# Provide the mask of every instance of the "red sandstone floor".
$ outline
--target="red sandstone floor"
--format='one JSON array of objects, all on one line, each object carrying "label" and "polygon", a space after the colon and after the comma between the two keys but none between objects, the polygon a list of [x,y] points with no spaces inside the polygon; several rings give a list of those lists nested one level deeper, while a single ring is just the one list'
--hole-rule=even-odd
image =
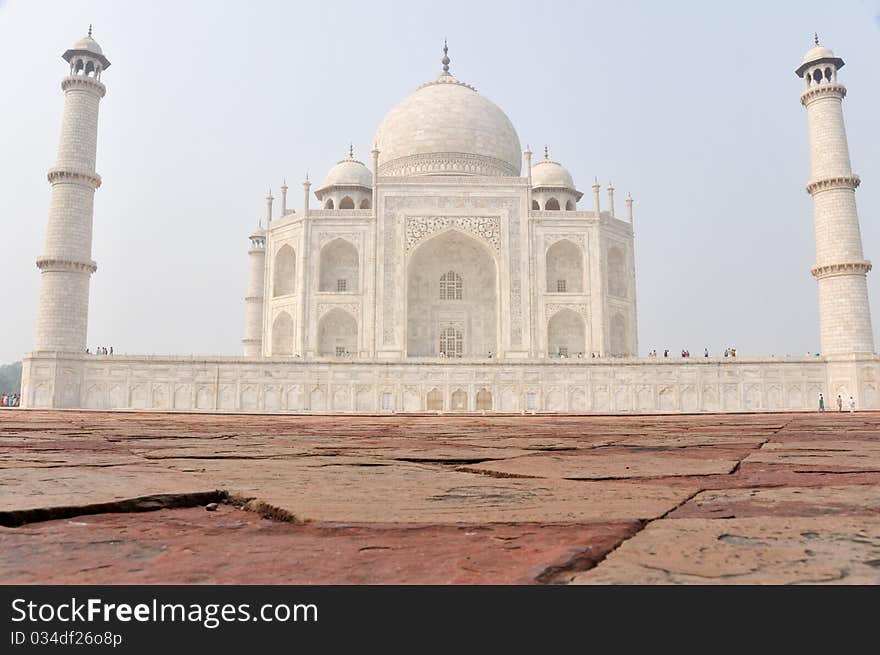
[{"label": "red sandstone floor", "polygon": [[[606,417],[542,416],[398,416],[392,417],[266,416],[6,410],[0,412],[0,527],[0,574],[3,583],[479,583],[696,584],[880,583],[880,413],[768,414]],[[214,512],[204,509],[210,501],[221,501]]]}]

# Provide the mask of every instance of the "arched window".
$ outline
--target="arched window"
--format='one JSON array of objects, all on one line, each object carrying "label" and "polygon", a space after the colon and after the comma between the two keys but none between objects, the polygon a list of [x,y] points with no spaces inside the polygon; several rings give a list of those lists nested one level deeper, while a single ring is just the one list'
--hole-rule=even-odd
[{"label": "arched window", "polygon": [[320,267],[319,292],[358,292],[359,272],[359,259],[358,252],[354,245],[345,239],[336,238],[323,247],[320,254]]},{"label": "arched window", "polygon": [[441,276],[440,281],[440,300],[462,300],[462,280],[460,275],[453,271],[449,271]]},{"label": "arched window", "polygon": [[365,198],[361,201],[360,205],[360,209],[371,209],[371,204],[369,198]]},{"label": "arched window", "polygon": [[441,329],[440,334],[439,350],[440,356],[445,357],[461,358],[463,353],[463,335],[461,329],[451,326]]},{"label": "arched window", "polygon": [[552,293],[583,293],[583,254],[580,247],[568,239],[563,239],[553,244],[547,251],[546,260],[547,292]]},{"label": "arched window", "polygon": [[559,311],[549,319],[547,331],[547,348],[549,357],[575,357],[586,350],[586,343],[585,339],[586,329],[584,318],[577,313],[570,309],[564,309]]},{"label": "arched window", "polygon": [[93,62],[89,61],[86,66],[85,69],[85,75],[90,77],[94,75],[95,73],[95,67]]},{"label": "arched window", "polygon": [[334,203],[332,199],[333,198],[329,198],[325,201],[324,205],[324,209],[334,209]]},{"label": "arched window", "polygon": [[566,203],[565,208],[567,211],[571,211],[575,210],[575,206],[573,202],[569,199]]},{"label": "arched window", "polygon": [[339,204],[339,209],[354,209],[355,207],[354,202],[351,197],[345,195]]},{"label": "arched window", "polygon": [[274,320],[272,326],[272,355],[291,355],[293,346],[293,321],[289,313],[285,312],[281,312]]},{"label": "arched window", "polygon": [[294,250],[288,245],[284,245],[277,252],[275,256],[273,276],[273,296],[280,296],[294,293],[295,289],[295,280],[296,258]]},{"label": "arched window", "polygon": [[628,354],[627,341],[627,325],[626,320],[622,314],[617,313],[611,318],[610,325],[610,349],[612,355],[623,355]]},{"label": "arched window", "polygon": [[540,208],[537,200],[532,200],[532,210],[539,210]]},{"label": "arched window", "polygon": [[621,250],[617,247],[613,247],[608,251],[607,260],[608,290],[610,295],[627,298],[627,285],[625,269],[625,259]]},{"label": "arched window", "polygon": [[432,411],[443,411],[443,394],[438,388],[433,388],[427,395],[427,410]]},{"label": "arched window", "polygon": [[492,393],[484,388],[476,393],[476,410],[491,410],[493,405]]},{"label": "arched window", "polygon": [[545,206],[545,210],[560,210],[560,206],[558,200],[555,198],[551,198],[546,201]]},{"label": "arched window", "polygon": [[328,357],[352,357],[357,355],[358,325],[356,319],[348,312],[339,308],[334,308],[321,318],[318,325],[318,351],[321,356]]}]

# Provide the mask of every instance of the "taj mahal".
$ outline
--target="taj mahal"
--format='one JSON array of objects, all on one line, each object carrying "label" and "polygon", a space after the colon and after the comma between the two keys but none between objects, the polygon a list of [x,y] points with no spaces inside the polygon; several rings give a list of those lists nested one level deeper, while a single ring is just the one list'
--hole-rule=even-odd
[{"label": "taj mahal", "polygon": [[853,397],[859,408],[880,409],[880,358],[874,351],[866,278],[872,266],[863,253],[855,197],[860,180],[851,167],[842,110],[846,88],[838,78],[845,62],[817,40],[795,71],[804,80],[800,100],[807,114],[811,158],[806,190],[813,198],[816,258],[812,273],[819,285],[821,357],[643,358],[638,356],[633,200],[629,194],[616,202],[613,184],[580,186],[548,148],[533,154],[502,109],[452,72],[445,43],[438,72],[388,111],[373,136],[370,157],[358,157],[352,147],[318,184],[305,179],[300,204],[294,208],[284,183],[278,201],[268,193],[264,218],[247,237],[247,285],[242,356],[187,357],[86,354],[90,278],[98,270],[91,253],[93,200],[102,180],[95,170],[99,107],[110,62],[90,31],[62,55],[69,68],[61,83],[65,103],[57,158],[48,175],[52,195],[44,254],[37,259],[41,285],[34,351],[23,358],[23,407],[248,412],[346,413],[471,412],[649,413],[814,410],[818,395]]}]

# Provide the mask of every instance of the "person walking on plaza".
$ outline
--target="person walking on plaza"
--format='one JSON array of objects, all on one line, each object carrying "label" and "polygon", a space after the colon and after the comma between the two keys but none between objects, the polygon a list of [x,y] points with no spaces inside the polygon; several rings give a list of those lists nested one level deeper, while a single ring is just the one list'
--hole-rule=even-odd
[{"label": "person walking on plaza", "polygon": [[820,393],[818,399],[818,407],[820,412],[824,412],[825,411],[824,402],[824,398],[822,393]]},{"label": "person walking on plaza", "polygon": [[843,411],[843,401],[842,396],[838,393],[837,400],[838,411],[841,412]]},{"label": "person walking on plaza", "polygon": [[854,413],[855,409],[855,402],[853,396],[850,396],[849,401],[849,409],[851,414]]}]

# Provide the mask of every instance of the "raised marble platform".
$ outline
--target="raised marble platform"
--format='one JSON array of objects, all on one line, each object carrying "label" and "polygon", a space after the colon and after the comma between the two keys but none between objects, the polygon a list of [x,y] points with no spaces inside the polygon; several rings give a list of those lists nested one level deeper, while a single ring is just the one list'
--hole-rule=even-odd
[{"label": "raised marble platform", "polygon": [[23,360],[22,406],[42,408],[142,409],[221,412],[340,413],[461,412],[662,413],[814,410],[822,392],[828,409],[834,408],[836,396],[854,396],[857,409],[880,409],[880,356],[831,360],[816,358],[662,358],[530,360],[509,361],[424,359],[404,361],[222,357],[108,356],[30,353]]}]

